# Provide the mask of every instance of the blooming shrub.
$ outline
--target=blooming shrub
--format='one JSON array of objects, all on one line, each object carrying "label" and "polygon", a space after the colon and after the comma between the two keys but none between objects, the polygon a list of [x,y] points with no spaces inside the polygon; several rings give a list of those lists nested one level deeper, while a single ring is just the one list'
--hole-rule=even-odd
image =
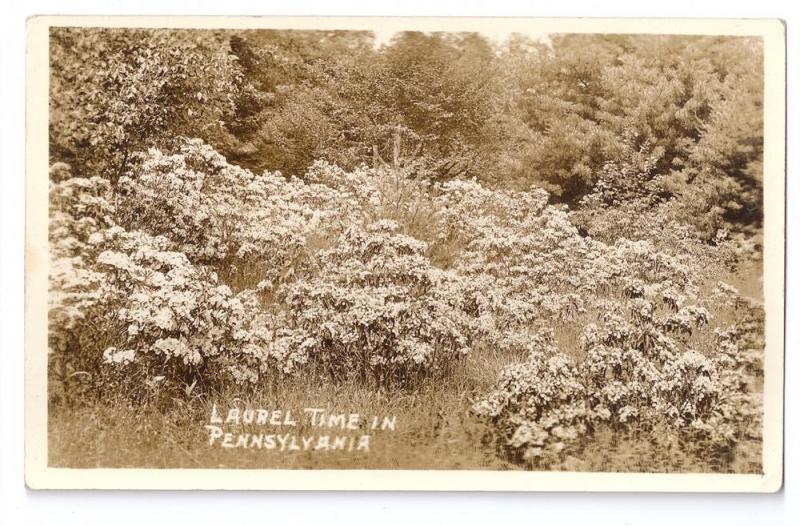
[{"label": "blooming shrub", "polygon": [[48,336],[51,372],[55,377],[53,384],[64,386],[91,376],[97,364],[85,350],[94,337],[94,331],[82,329],[94,327],[86,321],[91,317],[99,298],[98,288],[102,282],[103,275],[94,269],[91,260],[93,256],[89,239],[97,232],[112,224],[112,207],[110,203],[110,185],[104,178],[73,178],[69,167],[59,163],[51,168],[49,237],[50,251],[48,308]]},{"label": "blooming shrub", "polygon": [[474,412],[491,420],[499,430],[502,444],[512,453],[512,457],[534,464],[553,461],[577,446],[576,442],[587,435],[596,417],[595,413],[587,402],[587,391],[578,374],[577,363],[554,348],[552,333],[543,333],[532,338],[526,362],[509,366],[503,370],[497,389],[474,405]]},{"label": "blooming shrub", "polygon": [[[754,431],[753,418],[759,403],[753,396],[753,371],[744,372],[747,361],[730,342],[728,331],[715,331],[719,342],[729,342],[708,356],[685,346],[682,340],[710,322],[709,312],[700,307],[688,306],[674,312],[646,299],[634,298],[602,314],[602,324],[587,324],[581,339],[581,350],[585,358],[578,362],[559,351],[550,338],[540,351],[529,354],[527,361],[504,369],[496,389],[472,408],[477,414],[488,419],[498,431],[499,447],[535,466],[558,466],[571,451],[575,451],[598,429],[605,427],[618,431],[665,429],[678,435],[692,438],[688,442],[717,451],[729,451],[741,436]],[[570,364],[564,369],[543,367],[547,363]]]},{"label": "blooming shrub", "polygon": [[[106,365],[126,368],[123,374],[130,376],[134,367],[146,371],[144,378],[161,378],[187,385],[216,385],[230,377],[238,381],[254,381],[267,372],[293,372],[293,364],[303,360],[287,342],[285,331],[265,329],[274,325],[249,289],[235,296],[232,287],[220,281],[217,270],[222,265],[230,283],[235,276],[230,267],[258,266],[257,282],[277,281],[305,245],[304,230],[292,227],[300,224],[310,230],[316,226],[304,198],[325,201],[297,181],[287,184],[281,177],[267,174],[260,178],[225,163],[217,153],[197,141],[187,141],[178,154],[166,156],[153,149],[137,169],[136,178],[126,177],[120,181],[120,192],[113,196],[110,183],[102,178],[82,179],[61,175],[51,188],[50,346],[53,357],[51,370],[59,373],[62,380],[74,370],[99,378]],[[279,190],[293,197],[275,195]],[[274,224],[277,216],[284,224]],[[235,264],[223,266],[234,258]]]},{"label": "blooming shrub", "polygon": [[468,353],[468,334],[466,330],[466,315],[453,305],[452,298],[460,283],[439,269],[431,266],[424,256],[425,243],[398,233],[399,224],[385,220],[363,228],[353,227],[347,230],[333,247],[318,254],[316,261],[317,271],[312,279],[299,280],[282,288],[281,295],[289,306],[291,325],[307,335],[309,359],[319,364],[334,377],[341,378],[356,374],[382,384],[407,383],[423,372],[447,369],[451,362]]},{"label": "blooming shrub", "polygon": [[199,140],[185,140],[174,154],[165,154],[155,148],[146,153],[132,171],[119,182],[123,199],[119,208],[121,223],[129,229],[138,229],[170,240],[174,250],[185,253],[194,263],[212,266],[238,289],[252,287],[266,279],[276,283],[287,272],[296,270],[305,255],[304,250],[309,235],[326,236],[328,229],[342,228],[349,214],[355,213],[347,207],[348,200],[341,192],[321,184],[306,184],[296,179],[287,181],[279,174],[265,173],[258,175],[228,163],[224,157]]},{"label": "blooming shrub", "polygon": [[224,352],[226,341],[233,340],[231,333],[240,322],[231,289],[218,283],[215,275],[208,270],[195,268],[183,253],[170,251],[168,242],[164,239],[137,232],[131,233],[112,228],[97,242],[115,248],[102,251],[97,258],[97,265],[106,275],[100,291],[104,315],[109,326],[117,326],[125,332],[124,349],[111,353],[127,352],[133,362],[148,357],[154,362],[169,363],[180,369],[187,379],[209,359]]}]

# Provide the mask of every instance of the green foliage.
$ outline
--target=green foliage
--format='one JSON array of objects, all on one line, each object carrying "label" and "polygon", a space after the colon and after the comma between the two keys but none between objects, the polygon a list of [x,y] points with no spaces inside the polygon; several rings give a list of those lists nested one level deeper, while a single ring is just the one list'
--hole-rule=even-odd
[{"label": "green foliage", "polygon": [[53,28],[51,32],[50,135],[51,154],[55,159],[69,163],[78,175],[98,175],[116,183],[128,164],[133,153],[170,139],[179,134],[202,137],[216,142],[227,133],[221,125],[221,120],[234,109],[233,88],[238,73],[224,37],[211,31],[149,30],[78,28]]},{"label": "green foliage", "polygon": [[[275,86],[271,92],[273,104],[264,107],[261,128],[251,142],[256,159],[249,166],[259,169],[267,168],[298,176],[316,159],[326,159],[350,170],[361,163],[411,166],[422,175],[438,178],[477,174],[482,162],[480,153],[489,139],[487,124],[496,112],[491,99],[495,90],[491,48],[486,41],[474,35],[447,36],[406,33],[395,39],[391,46],[376,51],[356,46],[346,54],[312,58],[296,69],[294,83]],[[277,48],[276,53],[291,63],[289,50]]]}]

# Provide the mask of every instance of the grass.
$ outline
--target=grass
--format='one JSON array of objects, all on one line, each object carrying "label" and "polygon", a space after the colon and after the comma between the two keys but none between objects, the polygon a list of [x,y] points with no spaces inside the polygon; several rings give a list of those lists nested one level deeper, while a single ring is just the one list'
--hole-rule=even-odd
[{"label": "grass", "polygon": [[[413,392],[390,393],[355,385],[339,385],[289,380],[270,390],[247,399],[220,396],[213,399],[197,399],[187,403],[175,401],[165,410],[151,405],[134,408],[121,403],[97,402],[69,410],[62,407],[51,410],[49,425],[49,464],[61,467],[237,468],[418,469],[507,469],[515,467],[500,459],[483,441],[488,429],[469,414],[470,392],[451,382],[438,386],[432,382]],[[214,403],[224,417],[229,407],[289,410],[298,426],[284,428],[243,424],[225,426],[225,431],[309,435],[325,434],[355,436],[371,434],[369,452],[325,451],[283,451],[260,449],[226,449],[208,444],[209,434],[204,427],[209,421]],[[321,408],[331,412],[361,415],[361,427],[356,431],[314,427],[300,417],[306,407]],[[374,416],[396,418],[395,430],[367,430]]]},{"label": "grass", "polygon": [[[437,469],[510,470],[523,468],[497,450],[491,429],[469,411],[474,400],[493,385],[502,367],[521,358],[479,349],[445,381],[428,380],[413,390],[390,392],[352,383],[338,385],[309,378],[286,379],[269,386],[254,395],[238,397],[231,394],[194,398],[188,401],[169,399],[133,407],[124,402],[98,399],[75,407],[59,406],[51,408],[49,416],[49,465],[56,467],[87,468],[226,468],[273,469]],[[650,433],[619,435],[606,430],[595,434],[578,457],[570,457],[559,469],[574,471],[679,472],[760,472],[760,441],[741,444],[734,459],[717,459],[692,450],[693,445]],[[229,407],[290,411],[298,426],[280,427],[245,424],[222,426],[231,433],[293,434],[298,436],[343,435],[356,437],[370,433],[370,451],[286,451],[238,448],[230,449],[209,445],[208,425],[214,403],[224,418]],[[321,408],[329,412],[361,415],[361,425],[356,431],[313,427],[300,416],[306,407]],[[395,430],[368,430],[373,416],[396,418]]]}]

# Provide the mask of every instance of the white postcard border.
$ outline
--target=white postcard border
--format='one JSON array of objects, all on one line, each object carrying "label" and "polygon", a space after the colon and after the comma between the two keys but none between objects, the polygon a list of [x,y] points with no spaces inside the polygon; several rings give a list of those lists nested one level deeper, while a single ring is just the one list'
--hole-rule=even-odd
[{"label": "white postcard border", "polygon": [[[241,17],[41,16],[28,19],[26,126],[25,375],[25,458],[26,484],[33,489],[258,489],[281,490],[438,490],[543,491],[774,492],[782,488],[783,474],[784,296],[785,286],[785,26],[779,20],[542,18],[412,17]],[[764,274],[766,325],[763,462],[764,475],[722,474],[576,473],[552,472],[431,470],[278,470],[256,469],[71,469],[47,467],[47,356],[48,194],[48,35],[50,26],[196,28],[353,29],[389,31],[477,31],[489,27],[496,30],[536,33],[623,33],[650,34],[746,35],[763,37],[765,77],[764,108]]]}]

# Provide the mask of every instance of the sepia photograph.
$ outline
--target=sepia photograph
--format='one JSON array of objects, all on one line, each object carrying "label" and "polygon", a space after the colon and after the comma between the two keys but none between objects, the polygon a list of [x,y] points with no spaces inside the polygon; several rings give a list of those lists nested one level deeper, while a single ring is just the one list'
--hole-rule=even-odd
[{"label": "sepia photograph", "polygon": [[137,472],[133,486],[201,487],[201,473],[215,487],[244,487],[223,477],[275,477],[337,472],[351,489],[354,474],[381,487],[425,487],[458,489],[439,475],[480,490],[480,479],[520,489],[603,489],[660,489],[694,476],[682,489],[776,491],[782,482],[784,230],[783,27],[775,21],[696,23],[474,19],[239,19],[49,17],[29,22],[28,145],[28,183],[27,460],[47,488],[47,473],[86,477],[55,486],[117,487],[100,474]]}]

